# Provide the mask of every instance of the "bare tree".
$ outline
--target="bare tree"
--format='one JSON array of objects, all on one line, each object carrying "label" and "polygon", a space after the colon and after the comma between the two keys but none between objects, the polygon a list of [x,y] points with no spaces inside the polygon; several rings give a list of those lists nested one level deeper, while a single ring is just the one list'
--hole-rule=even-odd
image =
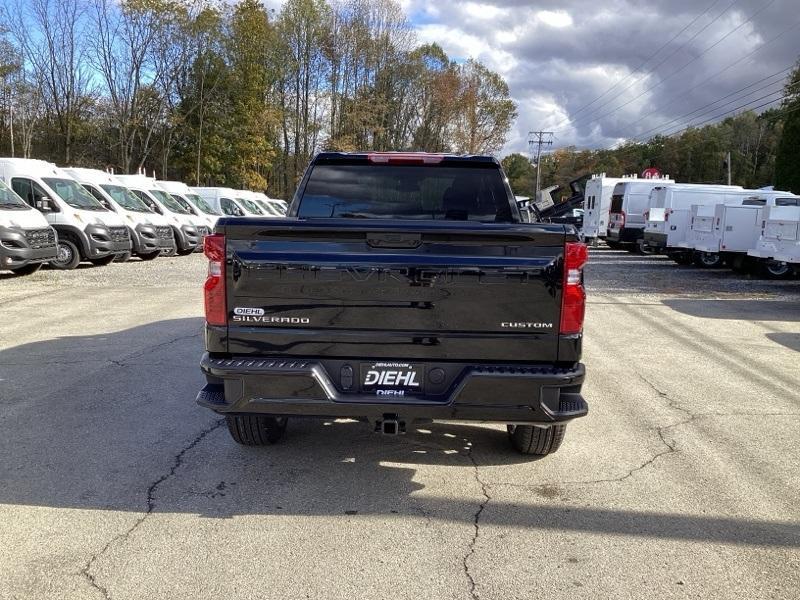
[{"label": "bare tree", "polygon": [[48,117],[55,121],[62,143],[62,155],[65,163],[70,164],[77,125],[83,112],[87,107],[93,92],[91,72],[87,59],[87,45],[92,36],[85,0],[17,0],[14,5],[6,7],[7,21],[14,24],[10,29],[21,50],[36,85],[41,90],[44,109]]}]

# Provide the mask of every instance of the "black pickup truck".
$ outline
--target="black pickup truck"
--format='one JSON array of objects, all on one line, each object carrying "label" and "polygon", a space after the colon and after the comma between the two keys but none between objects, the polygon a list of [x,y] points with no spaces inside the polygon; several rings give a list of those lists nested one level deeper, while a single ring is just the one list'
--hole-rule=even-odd
[{"label": "black pickup truck", "polygon": [[204,244],[210,267],[205,285],[206,351],[200,364],[208,384],[198,393],[197,403],[225,415],[232,438],[246,446],[275,443],[284,433],[289,416],[348,417],[368,421],[385,434],[403,433],[408,424],[432,419],[507,423],[511,444],[522,453],[542,455],[556,451],[563,439],[567,421],[586,415],[588,408],[580,392],[586,371],[580,361],[585,300],[582,269],[588,254],[572,226],[521,222],[514,198],[496,158],[414,153],[321,153],[313,159],[298,187],[286,219],[223,218]]}]

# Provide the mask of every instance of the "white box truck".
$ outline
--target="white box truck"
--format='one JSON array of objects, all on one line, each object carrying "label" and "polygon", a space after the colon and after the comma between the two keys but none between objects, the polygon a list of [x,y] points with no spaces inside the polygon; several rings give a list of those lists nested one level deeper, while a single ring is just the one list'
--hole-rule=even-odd
[{"label": "white box truck", "polygon": [[652,189],[648,209],[646,213],[646,223],[644,233],[644,243],[655,252],[665,253],[680,264],[691,264],[692,253],[685,244],[691,221],[691,210],[694,205],[714,206],[717,204],[738,203],[754,192],[745,190],[740,186],[710,185],[704,184],[672,184],[656,186]]},{"label": "white box truck", "polygon": [[612,195],[616,184],[627,180],[627,178],[619,178],[607,177],[605,173],[591,175],[585,186],[583,210],[584,208],[582,231],[585,239],[590,242],[607,237],[608,223]]},{"label": "white box truck", "polygon": [[30,206],[0,180],[0,270],[8,270],[18,275],[26,275],[36,272],[44,263],[57,258],[57,234],[40,212]]},{"label": "white box truck", "polygon": [[606,243],[613,248],[625,247],[645,253],[649,251],[644,244],[645,214],[649,210],[650,193],[654,187],[675,183],[672,179],[666,176],[659,179],[632,179],[623,181],[616,184],[612,195]]},{"label": "white box truck", "polygon": [[800,197],[787,195],[775,198],[773,206],[764,206],[760,236],[754,248],[748,251],[748,255],[759,260],[763,263],[768,275],[775,277],[785,277],[800,269]]},{"label": "white box truck", "polygon": [[66,172],[51,163],[35,159],[0,158],[0,178],[30,205],[43,213],[47,221],[57,232],[58,256],[50,262],[50,266],[61,269],[74,269],[83,259],[98,265],[110,264],[118,256],[131,251],[132,243],[127,227],[119,215],[107,209]]},{"label": "white box truck", "polygon": [[144,260],[151,260],[163,253],[171,253],[176,249],[170,225],[165,217],[153,211],[139,198],[119,182],[114,175],[97,169],[77,168],[67,168],[64,170],[74,178],[105,207],[118,213],[124,220],[132,239],[132,254]]},{"label": "white box truck", "polygon": [[196,217],[179,203],[169,194],[158,188],[154,179],[140,174],[116,175],[117,179],[145,203],[152,210],[166,218],[172,230],[178,255],[188,255],[202,248],[203,242],[203,236],[210,232],[196,223]]}]

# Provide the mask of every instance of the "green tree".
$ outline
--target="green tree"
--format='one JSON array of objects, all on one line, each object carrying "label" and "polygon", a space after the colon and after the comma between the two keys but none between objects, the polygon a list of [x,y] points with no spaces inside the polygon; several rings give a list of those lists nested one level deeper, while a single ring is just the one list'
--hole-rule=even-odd
[{"label": "green tree", "polygon": [[786,97],[784,103],[785,122],[781,139],[778,148],[775,160],[775,182],[777,188],[791,191],[795,193],[800,193],[800,61],[792,74],[786,87]]},{"label": "green tree", "polygon": [[526,156],[518,153],[514,153],[509,155],[502,159],[502,166],[508,178],[510,186],[515,195],[521,195],[532,196],[534,191],[535,179],[535,170],[533,166]]},{"label": "green tree", "polygon": [[458,97],[461,109],[454,136],[456,151],[471,154],[481,154],[497,152],[502,146],[517,114],[516,104],[511,100],[508,85],[502,77],[477,61],[470,59],[461,68],[461,92]]}]

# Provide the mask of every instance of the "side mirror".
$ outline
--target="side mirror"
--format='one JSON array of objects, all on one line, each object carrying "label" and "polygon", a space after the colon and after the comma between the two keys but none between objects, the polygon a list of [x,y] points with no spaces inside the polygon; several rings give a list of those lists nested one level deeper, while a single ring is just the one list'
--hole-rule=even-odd
[{"label": "side mirror", "polygon": [[41,196],[35,203],[37,209],[43,212],[51,212],[55,209],[52,201],[49,197]]}]

